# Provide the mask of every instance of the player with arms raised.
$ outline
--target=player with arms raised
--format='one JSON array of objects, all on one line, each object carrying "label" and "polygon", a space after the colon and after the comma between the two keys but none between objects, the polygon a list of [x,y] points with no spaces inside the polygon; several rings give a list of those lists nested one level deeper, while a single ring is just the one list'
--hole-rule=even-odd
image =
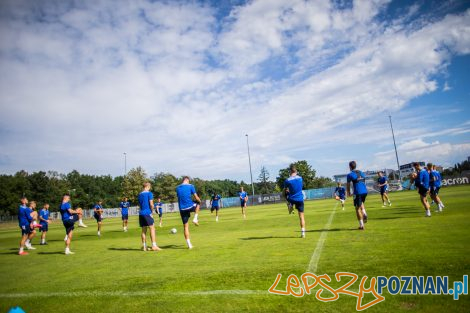
[{"label": "player with arms raised", "polygon": [[219,201],[221,201],[221,197],[219,194],[215,193],[214,193],[211,198],[210,202],[211,208],[211,214],[215,209],[216,215],[216,222],[218,222],[218,215],[220,206],[219,205]]},{"label": "player with arms raised", "polygon": [[[194,186],[190,182],[190,178],[184,175],[182,183],[176,189],[180,214],[184,228],[184,236],[187,243],[188,248],[191,249],[193,248],[190,239],[189,227],[188,222],[190,218],[190,213],[193,212],[195,213],[194,218],[192,222],[197,226],[199,226],[198,219],[198,212],[199,214],[201,200],[197,194]],[[198,202],[193,202],[193,197]]]},{"label": "player with arms raised", "polygon": [[420,200],[425,210],[425,217],[431,217],[430,206],[427,200],[427,195],[429,191],[429,174],[426,169],[421,168],[420,164],[414,161],[413,166],[416,171],[410,175],[410,183],[414,183],[418,192],[420,196]]},{"label": "player with arms raised", "polygon": [[301,231],[301,238],[305,238],[305,229],[304,206],[304,196],[302,191],[303,187],[303,181],[302,177],[297,174],[297,170],[294,164],[291,164],[289,168],[290,172],[290,177],[285,180],[284,185],[284,192],[288,202],[294,207],[298,212],[299,219]]},{"label": "player with arms raised", "polygon": [[344,205],[346,198],[346,189],[342,186],[341,182],[338,182],[334,192],[335,199],[340,202],[342,206],[342,210],[344,210]]},{"label": "player with arms raised", "polygon": [[388,196],[388,180],[387,178],[382,171],[379,171],[378,174],[378,187],[380,188],[380,192],[383,205],[381,206],[385,207],[386,205],[386,201],[387,201],[389,206],[391,206],[391,204],[390,200]]},{"label": "player with arms raised", "polygon": [[357,220],[359,221],[359,230],[364,230],[364,225],[367,221],[367,215],[364,204],[368,193],[367,188],[365,184],[365,176],[363,172],[356,169],[357,165],[355,161],[349,162],[349,167],[351,171],[347,176],[347,194],[349,198],[351,195],[351,185],[352,183],[354,204],[356,211]]},{"label": "player with arms raised", "polygon": [[154,206],[153,199],[153,195],[151,191],[151,185],[148,181],[143,184],[143,191],[138,195],[138,199],[140,208],[139,215],[139,224],[142,230],[141,236],[143,248],[142,246],[143,251],[147,251],[147,247],[146,240],[147,229],[150,228],[150,233],[152,244],[152,251],[158,251],[162,250],[157,246],[156,239],[154,220],[152,216],[152,210]]},{"label": "player with arms raised", "polygon": [[246,192],[245,192],[243,187],[240,187],[240,192],[238,193],[239,195],[240,200],[240,204],[242,212],[243,218],[246,219],[246,211],[248,199],[248,196]]}]

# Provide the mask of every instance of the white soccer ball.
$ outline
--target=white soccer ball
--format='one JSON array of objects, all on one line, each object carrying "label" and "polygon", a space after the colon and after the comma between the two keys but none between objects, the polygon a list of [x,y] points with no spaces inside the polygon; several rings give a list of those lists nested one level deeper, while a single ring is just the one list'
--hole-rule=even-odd
[{"label": "white soccer ball", "polygon": [[171,234],[176,234],[177,233],[177,229],[176,228],[172,228],[170,231]]}]

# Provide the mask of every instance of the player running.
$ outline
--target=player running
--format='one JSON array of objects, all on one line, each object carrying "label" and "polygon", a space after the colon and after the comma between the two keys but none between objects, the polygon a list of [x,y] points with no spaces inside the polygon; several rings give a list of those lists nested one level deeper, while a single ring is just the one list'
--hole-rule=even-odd
[{"label": "player running", "polygon": [[391,206],[391,204],[390,200],[388,196],[388,180],[387,178],[382,171],[379,171],[378,174],[379,175],[378,180],[378,187],[380,188],[380,192],[383,205],[381,206],[384,207],[386,206],[386,201],[387,201],[389,206]]},{"label": "player running", "polygon": [[49,217],[50,214],[49,209],[49,204],[45,203],[43,207],[40,211],[39,214],[39,218],[41,227],[40,228],[41,236],[41,240],[40,245],[47,245],[46,239],[46,235],[48,231]]},{"label": "player running", "polygon": [[299,219],[301,230],[301,238],[305,238],[305,229],[304,206],[304,196],[302,192],[303,185],[303,181],[302,177],[297,174],[297,170],[294,164],[291,164],[289,168],[290,172],[290,177],[285,180],[284,185],[284,189],[285,195],[288,201],[298,212]]},{"label": "player running", "polygon": [[163,202],[161,202],[161,198],[158,198],[156,203],[155,204],[155,213],[158,214],[159,218],[159,227],[162,227],[162,223],[163,209]]},{"label": "player running", "polygon": [[76,222],[82,219],[82,210],[80,207],[73,211],[70,201],[70,195],[66,194],[62,197],[62,202],[60,206],[60,211],[62,218],[63,224],[66,232],[65,247],[65,254],[68,255],[75,254],[70,249],[70,245],[72,240],[75,221]]},{"label": "player running", "polygon": [[122,218],[123,226],[123,231],[126,232],[128,231],[128,210],[130,206],[130,202],[129,202],[127,197],[124,197],[123,201],[121,202],[120,203],[120,209]]},{"label": "player running", "polygon": [[356,215],[359,222],[359,230],[364,230],[364,223],[367,223],[368,216],[367,215],[364,204],[368,193],[367,188],[365,184],[365,176],[363,172],[355,169],[357,165],[355,161],[349,162],[349,167],[351,171],[347,176],[347,196],[350,197],[351,195],[351,184],[352,182],[354,204],[356,211]]},{"label": "player running", "polygon": [[221,201],[221,196],[218,194],[214,193],[211,198],[210,202],[211,208],[211,212],[212,214],[215,209],[216,215],[216,222],[218,222],[219,205],[219,201]]},{"label": "player running", "polygon": [[24,251],[25,246],[28,250],[32,250],[36,249],[29,244],[27,244],[27,239],[32,239],[33,221],[30,210],[27,206],[28,202],[27,198],[23,196],[21,199],[21,204],[18,210],[18,216],[19,226],[21,230],[22,236],[20,242],[19,250],[18,255],[28,255],[28,252]]},{"label": "player running", "polygon": [[97,223],[97,234],[99,238],[101,235],[102,222],[103,218],[103,213],[102,200],[99,200],[97,204],[94,207],[94,218],[96,219]]},{"label": "player running", "polygon": [[429,174],[426,169],[421,168],[420,164],[414,161],[413,166],[416,171],[410,175],[410,183],[414,183],[419,194],[421,202],[425,210],[425,217],[431,217],[430,206],[427,200],[427,195],[429,191]]},{"label": "player running", "polygon": [[344,205],[346,198],[346,189],[342,186],[341,182],[338,182],[334,192],[335,199],[339,201],[341,201],[340,202],[342,206],[342,210],[344,210]]},{"label": "player running", "polygon": [[[188,221],[189,221],[191,212],[195,212],[194,217],[192,222],[197,226],[199,226],[198,219],[198,212],[199,214],[201,200],[197,194],[194,186],[190,182],[190,178],[184,175],[182,183],[176,189],[180,214],[184,227],[184,236],[186,240],[188,248],[192,249],[193,247],[190,241],[190,237]],[[197,203],[193,202],[193,196]]]},{"label": "player running", "polygon": [[444,206],[439,196],[438,197],[440,186],[441,188],[441,181],[442,179],[440,174],[436,169],[435,165],[431,164],[433,163],[429,163],[427,164],[427,168],[429,175],[430,195],[433,200],[436,204],[438,208],[437,208],[436,212],[441,212],[444,207]]},{"label": "player running", "polygon": [[239,197],[240,199],[240,203],[242,211],[243,218],[246,219],[246,211],[248,199],[248,196],[246,192],[245,192],[243,187],[240,187]]},{"label": "player running", "polygon": [[151,191],[151,185],[148,181],[143,184],[143,191],[138,195],[138,199],[140,208],[139,213],[139,224],[142,229],[141,237],[143,248],[142,246],[143,251],[147,251],[147,246],[146,239],[147,229],[150,228],[150,233],[152,244],[152,251],[158,251],[163,250],[157,246],[156,239],[154,220],[152,214],[152,209],[154,206],[153,199],[153,195]]}]

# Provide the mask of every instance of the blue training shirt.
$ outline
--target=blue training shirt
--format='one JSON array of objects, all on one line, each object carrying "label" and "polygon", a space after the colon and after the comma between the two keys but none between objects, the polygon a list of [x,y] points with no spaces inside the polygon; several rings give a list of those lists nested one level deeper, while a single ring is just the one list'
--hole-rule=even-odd
[{"label": "blue training shirt", "polygon": [[353,184],[353,190],[355,195],[361,195],[366,194],[368,193],[367,188],[365,184],[365,176],[363,172],[356,170],[350,172],[347,176],[347,182],[352,182]]},{"label": "blue training shirt", "polygon": [[287,188],[289,191],[288,200],[297,201],[303,201],[304,199],[302,191],[303,185],[303,180],[301,176],[297,175],[293,176],[291,176],[285,180],[284,184],[284,188]]},{"label": "blue training shirt", "polygon": [[123,201],[120,203],[121,213],[123,215],[128,215],[128,210],[130,206],[130,203],[127,201]]},{"label": "blue training shirt", "polygon": [[[49,210],[41,209],[40,213],[40,217],[44,219],[44,220],[48,220],[49,218]],[[40,223],[48,223],[42,220],[40,220]]]},{"label": "blue training shirt", "polygon": [[139,215],[151,215],[152,213],[152,209],[150,205],[150,200],[153,200],[153,196],[152,192],[148,191],[143,191],[138,195],[138,199],[140,208]]},{"label": "blue training shirt", "polygon": [[180,211],[189,209],[193,207],[194,203],[192,199],[192,195],[197,193],[196,192],[195,187],[191,184],[182,184],[178,186],[177,185],[176,191],[178,199],[179,209]]},{"label": "blue training shirt", "polygon": [[18,211],[18,215],[19,225],[20,227],[23,226],[29,225],[32,221],[33,220],[30,213],[31,213],[31,210],[26,206],[20,205]]},{"label": "blue training shirt", "polygon": [[419,187],[427,189],[429,188],[429,174],[426,169],[421,169],[417,177],[414,182],[416,187],[419,188]]},{"label": "blue training shirt", "polygon": [[245,201],[245,199],[247,196],[247,192],[243,191],[244,192],[240,192],[238,193],[240,198],[240,201]]},{"label": "blue training shirt", "polygon": [[441,180],[439,172],[435,171],[436,170],[431,170],[429,174],[429,185],[432,187],[440,187],[441,185]]},{"label": "blue training shirt", "polygon": [[219,201],[221,198],[221,196],[217,194],[217,195],[214,196],[214,194],[211,199],[212,201],[212,206],[214,207],[218,207],[219,205]]},{"label": "blue training shirt", "polygon": [[334,193],[338,195],[341,199],[344,199],[345,197],[346,192],[345,188],[341,186],[342,187],[336,187],[335,191]]},{"label": "blue training shirt", "polygon": [[154,205],[155,210],[158,214],[162,214],[163,212],[163,202],[156,202]]},{"label": "blue training shirt", "polygon": [[68,220],[73,219],[72,213],[71,215],[68,211],[70,208],[71,210],[71,206],[70,202],[65,202],[67,203],[62,203],[60,207],[60,211],[62,218],[63,222],[64,221]]}]

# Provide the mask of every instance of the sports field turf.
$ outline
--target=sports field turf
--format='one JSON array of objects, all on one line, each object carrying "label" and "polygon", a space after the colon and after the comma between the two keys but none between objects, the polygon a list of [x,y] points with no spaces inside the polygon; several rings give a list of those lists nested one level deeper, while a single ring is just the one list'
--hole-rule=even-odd
[{"label": "sports field turf", "polygon": [[[279,272],[283,276],[277,289],[285,290],[287,276],[294,273],[299,277],[308,270],[316,269],[315,274],[328,274],[333,278],[336,272],[350,272],[362,276],[449,276],[449,285],[470,273],[470,186],[441,189],[441,196],[446,206],[443,213],[433,213],[432,218],[425,218],[416,192],[391,193],[393,207],[382,208],[378,194],[367,197],[369,221],[364,232],[358,230],[350,198],[344,211],[338,206],[332,216],[336,200],[306,201],[307,239],[300,239],[297,215],[288,215],[285,204],[248,207],[248,219],[243,222],[238,208],[222,209],[219,223],[208,211],[201,212],[199,228],[191,226],[193,250],[186,250],[179,215],[166,214],[163,228],[157,228],[158,243],[164,250],[158,253],[141,251],[137,217],[131,217],[129,232],[123,234],[120,219],[105,219],[101,239],[96,236],[96,223],[91,220],[86,221],[90,228],[75,230],[72,248],[76,255],[64,256],[63,229],[60,221],[50,225],[49,246],[39,246],[37,237],[32,243],[38,248],[27,256],[16,256],[20,232],[16,224],[0,225],[0,312],[7,312],[10,307],[18,305],[28,312],[258,312],[353,312],[356,307],[356,298],[342,294],[337,301],[324,303],[316,299],[314,292],[301,298],[269,294],[268,290]],[[391,295],[385,292],[385,300],[365,312],[468,312],[470,305],[469,295],[461,295],[457,302],[449,295]],[[323,248],[313,256],[323,233]],[[176,235],[168,234],[172,227],[179,229]],[[329,218],[333,219],[329,229],[325,229]],[[358,282],[349,289],[358,291]],[[371,301],[374,297],[366,296],[363,302]],[[332,287],[343,284],[331,283]]]}]

